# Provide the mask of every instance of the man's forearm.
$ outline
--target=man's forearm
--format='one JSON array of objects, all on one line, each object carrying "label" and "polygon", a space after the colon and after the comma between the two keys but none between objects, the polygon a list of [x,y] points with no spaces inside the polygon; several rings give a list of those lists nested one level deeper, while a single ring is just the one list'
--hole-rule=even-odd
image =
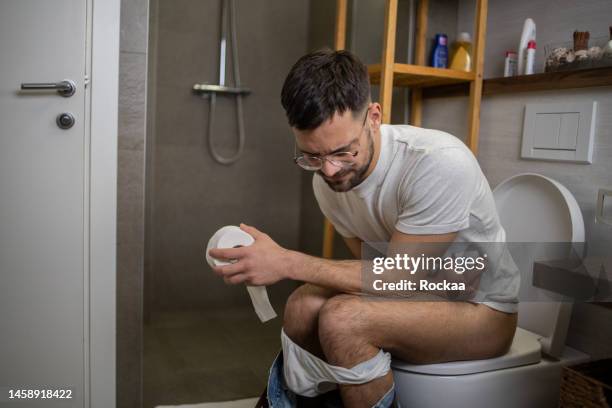
[{"label": "man's forearm", "polygon": [[361,261],[357,260],[333,260],[325,259],[308,255],[295,251],[290,251],[288,255],[289,263],[288,277],[293,280],[301,281],[336,290],[340,292],[356,294],[362,292]]},{"label": "man's forearm", "polygon": [[[421,270],[412,273],[399,269],[390,268],[383,274],[369,276],[364,278],[362,269],[364,260],[331,260],[308,255],[295,251],[288,251],[285,259],[287,263],[287,269],[285,277],[294,280],[300,281],[335,290],[342,293],[355,294],[363,294],[387,297],[410,297],[417,293],[428,293],[437,297],[446,298],[446,289],[438,289],[432,290],[409,287],[405,289],[379,290],[372,286],[375,277],[376,281],[396,283],[404,281],[418,282],[423,279],[430,282],[445,281],[445,277],[451,282],[458,282],[457,277],[464,278],[466,277],[452,272],[450,277],[446,275],[428,277],[427,271]],[[369,273],[373,272],[370,263]]]}]

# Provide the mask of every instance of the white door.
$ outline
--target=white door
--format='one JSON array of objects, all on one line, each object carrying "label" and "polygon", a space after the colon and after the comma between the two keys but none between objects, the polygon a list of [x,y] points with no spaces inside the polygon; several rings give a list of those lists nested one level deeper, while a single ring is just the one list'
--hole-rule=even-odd
[{"label": "white door", "polygon": [[[85,85],[88,66],[88,0],[0,0],[0,405],[36,407],[84,407],[87,396],[87,374],[88,274],[88,169],[88,90]],[[72,96],[63,96],[54,89],[21,90],[21,83],[55,83],[70,79],[77,87]],[[47,399],[38,391],[24,396],[34,398],[20,403],[10,399],[11,395],[21,397],[29,390],[60,390]],[[75,122],[70,128],[62,129],[55,120],[62,113],[73,116]],[[58,398],[69,394],[71,399]]]}]

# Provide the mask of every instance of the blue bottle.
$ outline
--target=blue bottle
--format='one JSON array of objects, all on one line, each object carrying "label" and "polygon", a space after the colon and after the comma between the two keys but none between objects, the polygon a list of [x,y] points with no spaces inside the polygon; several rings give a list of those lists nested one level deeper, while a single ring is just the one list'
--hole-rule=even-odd
[{"label": "blue bottle", "polygon": [[447,35],[439,33],[440,34],[436,34],[434,47],[432,52],[431,65],[432,67],[441,68],[447,68],[448,64],[448,54],[447,41],[448,43]]}]

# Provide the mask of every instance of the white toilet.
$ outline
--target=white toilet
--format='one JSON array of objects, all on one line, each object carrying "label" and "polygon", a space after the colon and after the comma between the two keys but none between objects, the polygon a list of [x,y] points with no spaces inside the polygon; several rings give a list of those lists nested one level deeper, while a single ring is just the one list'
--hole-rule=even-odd
[{"label": "white toilet", "polygon": [[[520,302],[519,307],[518,326],[510,350],[503,356],[490,359],[422,365],[409,364],[394,358],[392,365],[399,403],[402,408],[491,408],[538,408],[558,406],[561,371],[563,366],[588,360],[588,356],[564,345],[571,314],[572,303],[566,302],[550,302]],[[584,242],[584,222],[576,200],[566,188],[552,179],[536,174],[519,174],[508,179],[498,185],[493,192],[501,222],[506,231],[508,242]],[[522,286],[531,284],[531,265],[517,263],[521,269]]]}]

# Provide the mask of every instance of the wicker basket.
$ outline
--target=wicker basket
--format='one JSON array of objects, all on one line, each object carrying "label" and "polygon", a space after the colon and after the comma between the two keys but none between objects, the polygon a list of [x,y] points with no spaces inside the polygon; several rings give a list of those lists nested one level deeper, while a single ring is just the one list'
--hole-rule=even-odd
[{"label": "wicker basket", "polygon": [[603,359],[563,368],[559,408],[612,408],[612,359]]}]

